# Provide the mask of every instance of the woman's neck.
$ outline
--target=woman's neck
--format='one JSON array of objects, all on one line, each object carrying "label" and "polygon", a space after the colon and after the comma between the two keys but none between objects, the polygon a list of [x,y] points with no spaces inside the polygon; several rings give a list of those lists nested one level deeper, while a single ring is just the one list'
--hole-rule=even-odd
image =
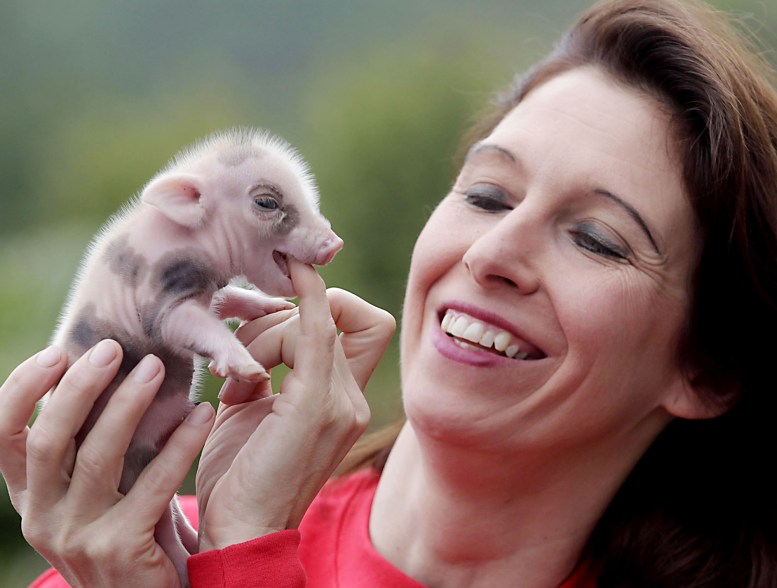
[{"label": "woman's neck", "polygon": [[427,439],[420,440],[409,423],[401,433],[388,460],[377,491],[371,512],[370,533],[375,549],[400,569],[428,586],[520,586],[524,588],[557,588],[576,567],[582,550],[593,528],[633,463],[615,456],[616,463],[598,454],[596,460],[567,455],[511,456],[479,453],[465,448],[456,448]]}]

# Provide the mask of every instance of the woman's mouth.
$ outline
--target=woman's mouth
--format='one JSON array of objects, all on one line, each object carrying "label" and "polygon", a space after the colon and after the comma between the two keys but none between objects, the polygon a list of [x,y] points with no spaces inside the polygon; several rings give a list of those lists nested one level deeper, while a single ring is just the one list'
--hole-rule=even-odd
[{"label": "woman's mouth", "polygon": [[512,334],[505,330],[472,317],[462,312],[448,309],[441,320],[441,329],[461,347],[489,352],[512,359],[527,360],[541,359],[546,356],[541,351],[524,341],[518,339]]}]

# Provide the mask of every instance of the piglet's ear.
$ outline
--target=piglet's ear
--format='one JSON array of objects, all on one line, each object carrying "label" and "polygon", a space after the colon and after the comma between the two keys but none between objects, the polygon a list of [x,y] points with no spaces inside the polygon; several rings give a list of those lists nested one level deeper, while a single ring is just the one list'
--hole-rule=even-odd
[{"label": "piglet's ear", "polygon": [[156,207],[174,222],[190,228],[195,228],[201,225],[205,218],[205,210],[201,200],[200,180],[195,176],[182,174],[174,174],[172,175],[165,175],[151,181],[142,192],[141,199],[144,203]]}]

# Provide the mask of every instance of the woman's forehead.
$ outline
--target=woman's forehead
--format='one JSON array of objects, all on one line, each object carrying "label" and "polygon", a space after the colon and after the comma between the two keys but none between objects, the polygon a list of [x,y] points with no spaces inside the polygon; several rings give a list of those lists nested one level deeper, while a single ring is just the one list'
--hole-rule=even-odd
[{"label": "woman's forehead", "polygon": [[694,215],[686,193],[679,150],[667,111],[655,98],[618,82],[597,68],[585,67],[565,72],[534,88],[494,129],[491,135],[471,148],[468,160],[480,154],[508,165],[510,157],[514,160],[516,172],[529,181],[545,178],[554,187],[584,186],[616,194],[644,216],[659,234],[666,238],[678,231],[694,234]]}]

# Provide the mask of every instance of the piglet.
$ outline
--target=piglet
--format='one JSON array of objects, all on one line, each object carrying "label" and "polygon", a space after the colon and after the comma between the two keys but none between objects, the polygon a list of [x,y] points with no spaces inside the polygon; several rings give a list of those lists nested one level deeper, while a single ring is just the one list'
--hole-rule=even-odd
[{"label": "piglet", "polygon": [[[286,264],[289,256],[309,264],[326,265],[344,244],[319,212],[317,188],[305,162],[286,142],[265,132],[251,129],[240,129],[214,135],[176,155],[124,209],[115,214],[93,240],[76,278],[52,341],[67,351],[70,364],[100,340],[108,337],[120,342],[125,355],[119,374],[96,403],[76,440],[79,444],[96,421],[116,387],[146,354],[154,353],[165,363],[166,376],[157,396],[140,423],[126,455],[119,491],[125,494],[168,437],[193,408],[196,395],[197,356],[209,358],[212,373],[245,381],[258,381],[269,377],[224,323],[225,317],[249,320],[293,305],[282,298],[295,295]],[[185,523],[175,500],[156,528],[156,538],[176,566],[183,585],[187,587],[186,559],[197,545],[184,545],[176,526]],[[244,278],[262,292],[229,284],[236,278]]]}]

